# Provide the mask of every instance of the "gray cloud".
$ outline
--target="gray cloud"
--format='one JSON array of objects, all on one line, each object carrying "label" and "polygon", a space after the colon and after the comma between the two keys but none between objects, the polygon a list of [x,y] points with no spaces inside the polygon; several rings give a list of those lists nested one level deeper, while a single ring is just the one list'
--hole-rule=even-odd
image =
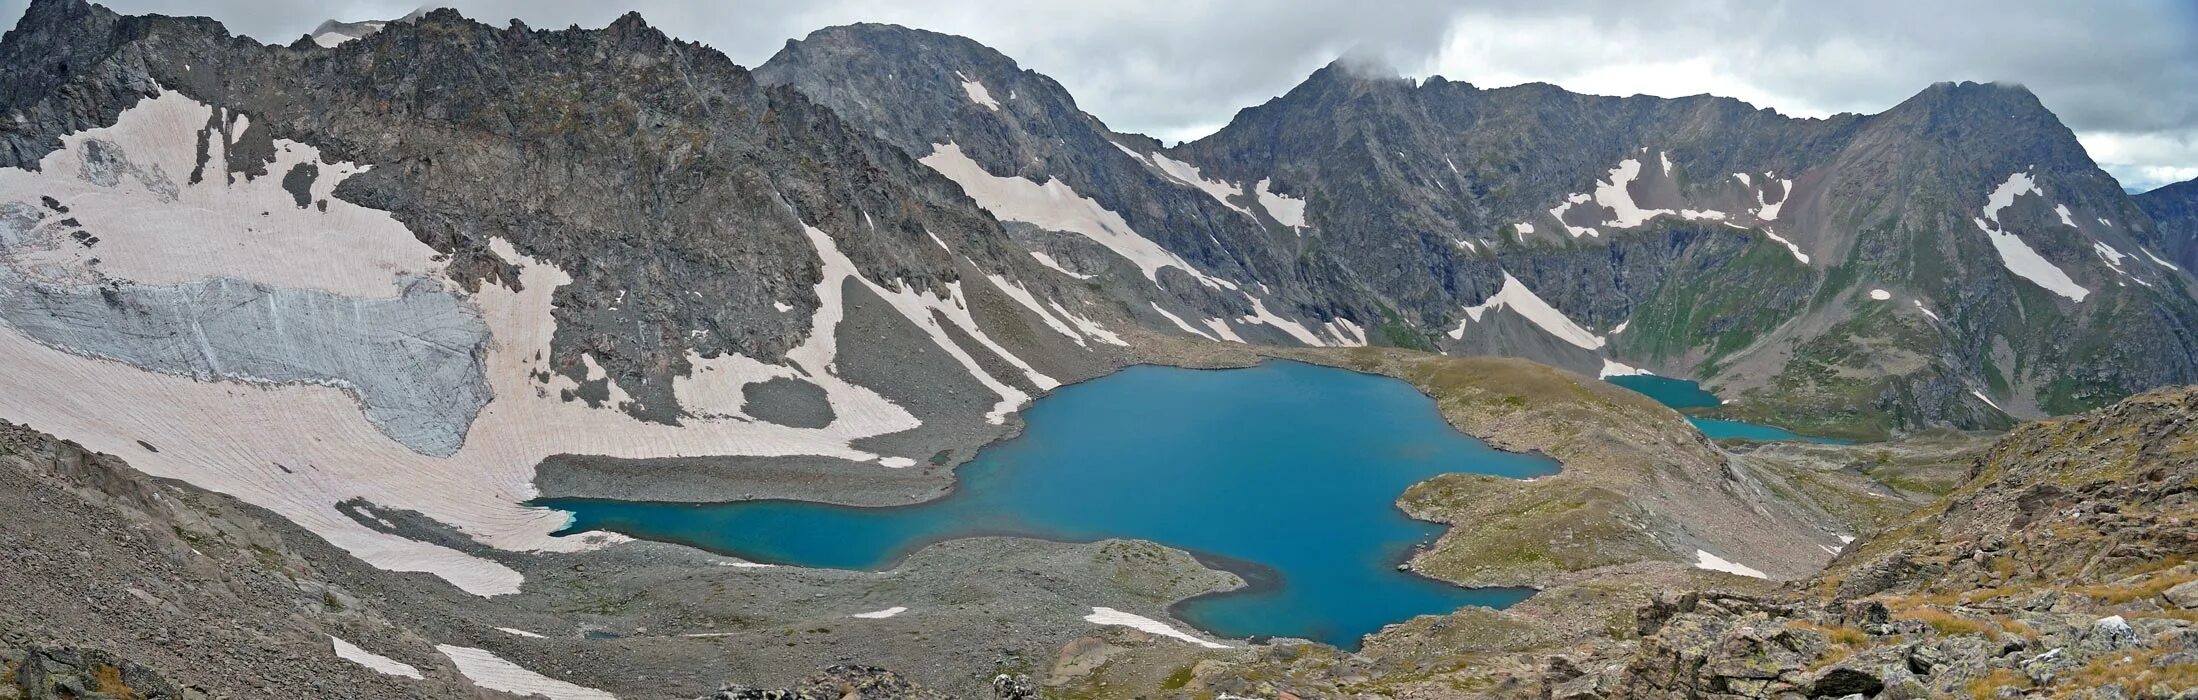
[{"label": "gray cloud", "polygon": [[[630,7],[669,33],[715,46],[746,66],[763,62],[785,42],[820,27],[858,21],[891,22],[969,36],[1061,81],[1092,112],[1117,128],[1174,139],[1199,136],[1225,124],[1235,111],[1286,91],[1313,69],[1351,50],[1376,55],[1416,76],[1435,73],[1489,87],[1536,80],[1604,94],[1725,94],[1799,115],[1880,111],[1937,80],[2000,80],[2028,85],[2080,135],[2098,160],[2127,185],[2144,188],[2198,175],[2198,5],[2180,0],[2068,2],[2052,0],[1856,0],[1780,3],[1740,0],[1642,0],[1623,4],[1580,0],[1400,0],[1378,3],[1223,0],[957,0],[921,4],[888,0],[742,0],[730,2],[663,0],[457,0],[451,4],[485,22],[517,17],[536,27],[602,26]],[[389,18],[415,9],[415,1],[116,0],[107,4],[123,12],[209,15],[263,41],[288,42],[324,19]],[[27,0],[0,0],[0,14],[19,15]]]}]

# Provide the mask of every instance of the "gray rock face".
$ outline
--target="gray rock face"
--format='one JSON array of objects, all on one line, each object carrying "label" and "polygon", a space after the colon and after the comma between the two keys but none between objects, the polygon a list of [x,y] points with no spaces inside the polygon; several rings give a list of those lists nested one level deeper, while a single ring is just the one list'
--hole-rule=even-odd
[{"label": "gray rock face", "polygon": [[194,689],[176,687],[154,670],[102,650],[70,647],[60,648],[33,646],[26,649],[0,651],[0,665],[10,682],[0,688],[6,697],[27,700],[48,700],[86,698],[141,698],[145,700],[182,700],[188,698],[204,699],[208,695]]},{"label": "gray rock face", "polygon": [[2158,224],[2157,244],[2172,261],[2186,268],[2198,268],[2198,179],[2164,186],[2136,196],[2132,200]]},{"label": "gray rock face", "polygon": [[431,281],[415,280],[401,296],[383,299],[352,298],[316,290],[285,289],[223,278],[175,285],[58,286],[30,283],[15,272],[0,268],[0,319],[14,330],[47,345],[73,353],[120,361],[148,370],[212,381],[327,384],[355,393],[369,420],[393,439],[421,453],[442,456],[457,452],[476,413],[491,399],[482,364],[489,331],[475,309]]}]

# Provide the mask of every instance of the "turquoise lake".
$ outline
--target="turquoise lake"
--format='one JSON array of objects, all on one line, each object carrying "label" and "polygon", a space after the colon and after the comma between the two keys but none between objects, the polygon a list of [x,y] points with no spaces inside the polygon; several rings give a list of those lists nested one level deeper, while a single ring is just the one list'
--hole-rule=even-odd
[{"label": "turquoise lake", "polygon": [[[1605,381],[1645,395],[1664,405],[1683,412],[1689,409],[1710,408],[1721,405],[1721,399],[1693,381],[1649,375],[1607,377]],[[1805,441],[1829,444],[1853,444],[1847,440],[1806,436],[1772,426],[1731,420],[1688,416],[1688,420],[1707,437],[1717,440],[1746,440],[1766,442],[1785,441]]]},{"label": "turquoise lake", "polygon": [[958,470],[956,490],[940,500],[908,506],[863,508],[793,501],[686,504],[550,499],[537,504],[574,513],[566,534],[602,530],[699,547],[764,563],[882,571],[929,543],[963,536],[1008,535],[1072,542],[1134,537],[1189,550],[1254,582],[1250,588],[1189,599],[1170,612],[1197,627],[1223,637],[1301,637],[1355,649],[1363,635],[1417,615],[1445,613],[1466,605],[1507,607],[1532,593],[1523,589],[1469,589],[1395,570],[1417,544],[1435,540],[1443,526],[1407,518],[1393,503],[1409,486],[1436,475],[1458,471],[1524,478],[1555,473],[1558,465],[1545,457],[1502,452],[1458,432],[1441,418],[1432,400],[1400,380],[1279,360],[1244,369],[1202,370],[1141,366],[1060,389],[1027,407],[1023,435],[989,446]]}]

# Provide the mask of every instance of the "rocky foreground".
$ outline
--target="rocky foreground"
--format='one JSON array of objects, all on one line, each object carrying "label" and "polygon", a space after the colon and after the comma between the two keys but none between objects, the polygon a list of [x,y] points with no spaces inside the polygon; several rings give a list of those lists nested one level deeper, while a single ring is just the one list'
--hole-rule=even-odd
[{"label": "rocky foreground", "polygon": [[[1997,442],[1970,466],[1967,479],[1953,493],[1892,522],[1847,549],[1822,574],[1774,593],[1665,592],[1635,611],[1628,629],[1512,653],[1455,657],[1451,669],[1420,669],[1387,679],[1350,672],[1353,662],[1269,663],[1213,674],[1227,692],[1267,697],[1740,698],[2198,698],[2198,510],[2198,388],[2151,392],[2090,414],[2026,424]],[[1403,692],[1360,692],[1381,685]],[[1421,681],[1446,678],[1445,688]]]}]

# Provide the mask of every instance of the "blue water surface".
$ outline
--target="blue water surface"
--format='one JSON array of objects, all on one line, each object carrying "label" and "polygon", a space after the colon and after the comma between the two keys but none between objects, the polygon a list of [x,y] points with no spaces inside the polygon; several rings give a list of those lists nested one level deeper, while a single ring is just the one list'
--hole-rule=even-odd
[{"label": "blue water surface", "polygon": [[[1710,408],[1721,405],[1721,400],[1694,381],[1651,375],[1609,376],[1605,381],[1645,395],[1668,407],[1684,412],[1689,409]],[[1853,444],[1848,440],[1807,436],[1772,426],[1733,420],[1688,416],[1687,420],[1706,436],[1714,440],[1743,440],[1763,442],[1790,441],[1804,441],[1831,444]]]},{"label": "blue water surface", "polygon": [[1554,473],[1558,465],[1545,457],[1500,452],[1451,428],[1427,396],[1395,379],[1291,362],[1270,362],[1246,369],[1204,370],[1140,366],[1056,391],[1028,407],[1023,435],[988,447],[959,469],[956,491],[937,501],[902,507],[852,507],[794,501],[682,504],[553,499],[539,503],[575,514],[563,535],[601,529],[653,540],[685,543],[751,560],[800,566],[874,570],[889,568],[924,545],[945,539],[983,535],[1015,535],[1078,543],[1116,537],[1149,540],[1199,553],[1254,580],[1251,588],[1187,600],[1173,612],[1201,629],[1227,637],[1298,636],[1354,649],[1363,635],[1419,614],[1443,614],[1465,605],[1508,606],[1531,594],[1523,589],[1468,589],[1394,570],[1416,544],[1437,538],[1442,526],[1409,519],[1393,503],[1408,486],[1441,473],[1468,472],[1523,478]]}]

